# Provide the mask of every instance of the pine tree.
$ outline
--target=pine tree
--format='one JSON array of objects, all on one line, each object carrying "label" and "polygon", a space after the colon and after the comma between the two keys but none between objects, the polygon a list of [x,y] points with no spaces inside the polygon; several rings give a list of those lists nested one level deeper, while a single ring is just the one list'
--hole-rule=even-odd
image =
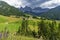
[{"label": "pine tree", "polygon": [[19,30],[21,34],[22,36],[22,34],[27,35],[28,29],[28,19],[23,18],[21,26],[19,29]]},{"label": "pine tree", "polygon": [[58,26],[57,34],[59,35],[57,35],[59,40],[60,40],[60,22],[58,25]]},{"label": "pine tree", "polygon": [[51,22],[53,23],[49,23],[50,30],[49,39],[50,40],[57,40],[57,33],[55,32],[56,22],[56,21]]},{"label": "pine tree", "polygon": [[42,38],[46,39],[47,33],[47,28],[46,24],[42,19],[40,23],[39,21],[38,30],[38,35],[44,37]]},{"label": "pine tree", "polygon": [[28,25],[28,20],[24,18],[23,18],[21,30],[22,32],[22,34],[26,35],[27,31],[28,27],[27,29]]}]

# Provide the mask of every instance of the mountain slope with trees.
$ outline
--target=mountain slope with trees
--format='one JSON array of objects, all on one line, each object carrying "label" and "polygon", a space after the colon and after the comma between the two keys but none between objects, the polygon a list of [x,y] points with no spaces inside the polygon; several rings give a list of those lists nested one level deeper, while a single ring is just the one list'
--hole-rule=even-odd
[{"label": "mountain slope with trees", "polygon": [[19,12],[18,8],[16,8],[7,4],[6,2],[0,1],[0,14],[6,16],[14,15],[19,16],[20,16],[24,13],[20,11]]},{"label": "mountain slope with trees", "polygon": [[47,12],[44,13],[39,16],[50,19],[59,20],[60,20],[60,6],[57,7],[52,9]]}]

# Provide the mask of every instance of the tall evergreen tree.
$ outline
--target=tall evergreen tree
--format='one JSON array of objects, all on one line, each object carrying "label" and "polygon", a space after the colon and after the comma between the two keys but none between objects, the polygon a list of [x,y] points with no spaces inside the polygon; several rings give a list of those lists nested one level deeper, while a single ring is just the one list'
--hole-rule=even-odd
[{"label": "tall evergreen tree", "polygon": [[46,39],[47,33],[47,28],[45,23],[44,20],[41,20],[41,22],[39,22],[38,29],[38,35],[41,36],[45,39]]},{"label": "tall evergreen tree", "polygon": [[23,18],[22,23],[20,28],[19,26],[18,33],[20,33],[22,36],[22,34],[27,35],[28,29],[28,19]]},{"label": "tall evergreen tree", "polygon": [[60,40],[60,22],[58,25],[57,35],[58,33],[58,39]]},{"label": "tall evergreen tree", "polygon": [[50,31],[50,35],[49,33],[50,37],[49,35],[49,40],[57,40],[57,34],[55,30],[56,25],[56,21],[51,22],[53,23],[49,23]]}]

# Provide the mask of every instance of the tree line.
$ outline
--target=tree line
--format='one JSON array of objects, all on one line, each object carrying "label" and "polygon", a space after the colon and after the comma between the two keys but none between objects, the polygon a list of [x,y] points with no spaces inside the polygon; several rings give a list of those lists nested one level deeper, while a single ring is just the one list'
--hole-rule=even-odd
[{"label": "tree line", "polygon": [[60,40],[60,23],[56,24],[58,23],[54,20],[51,22],[46,22],[42,19],[41,18],[39,23],[38,21],[38,32],[36,34],[35,30],[31,31],[32,30],[28,27],[29,23],[28,25],[28,19],[23,18],[23,20],[21,26],[21,28],[20,26],[17,32],[17,34],[22,35],[35,37],[33,38],[40,38],[41,37],[45,40]]}]

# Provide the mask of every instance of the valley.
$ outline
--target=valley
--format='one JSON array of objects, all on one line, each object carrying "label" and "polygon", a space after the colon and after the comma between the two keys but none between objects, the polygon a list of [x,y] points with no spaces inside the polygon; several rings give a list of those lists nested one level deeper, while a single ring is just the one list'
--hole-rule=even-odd
[{"label": "valley", "polygon": [[59,9],[60,11],[60,6],[56,7],[57,8],[47,9],[49,8],[42,9],[41,7],[37,7],[33,9],[31,9],[31,8],[26,6],[25,8],[20,7],[22,8],[16,8],[12,6],[11,6],[5,2],[4,1],[0,1],[0,40],[60,40],[60,13]]}]

